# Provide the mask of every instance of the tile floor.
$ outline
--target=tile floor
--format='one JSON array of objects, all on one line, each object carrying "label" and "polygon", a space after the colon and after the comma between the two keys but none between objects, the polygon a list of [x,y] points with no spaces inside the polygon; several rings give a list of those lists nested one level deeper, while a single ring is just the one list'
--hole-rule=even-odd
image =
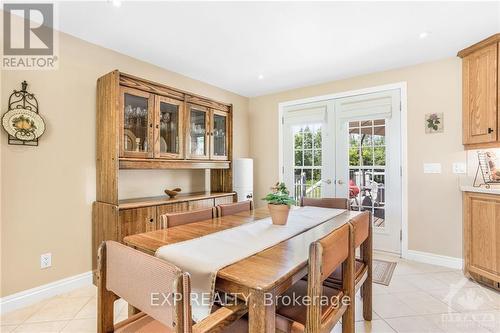
[{"label": "tile floor", "polygon": [[[464,278],[460,271],[436,266],[413,262],[377,254],[376,258],[399,261],[390,285],[386,287],[374,283],[373,321],[369,322],[362,321],[362,301],[358,296],[356,310],[356,333],[366,332],[401,333],[412,332],[419,333],[432,332],[483,333],[500,332],[500,293],[485,288]],[[0,320],[2,333],[11,332],[75,332],[79,333],[96,332],[96,288],[90,286],[3,315]],[[128,313],[125,301],[118,300],[115,304],[115,318],[119,321],[124,319]],[[341,333],[340,323],[334,328],[333,333]]]}]

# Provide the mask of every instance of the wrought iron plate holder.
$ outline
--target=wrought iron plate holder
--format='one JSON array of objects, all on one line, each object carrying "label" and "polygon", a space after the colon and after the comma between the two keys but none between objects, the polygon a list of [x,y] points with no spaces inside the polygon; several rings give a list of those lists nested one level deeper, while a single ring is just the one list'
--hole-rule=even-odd
[{"label": "wrought iron plate holder", "polygon": [[[12,94],[10,95],[8,105],[8,111],[19,109],[24,109],[29,110],[38,114],[38,102],[34,94],[27,91],[28,82],[24,81],[21,84],[21,90],[14,90]],[[15,145],[38,146],[38,138],[31,140],[20,140],[16,138],[9,134],[8,137],[8,144]]]}]

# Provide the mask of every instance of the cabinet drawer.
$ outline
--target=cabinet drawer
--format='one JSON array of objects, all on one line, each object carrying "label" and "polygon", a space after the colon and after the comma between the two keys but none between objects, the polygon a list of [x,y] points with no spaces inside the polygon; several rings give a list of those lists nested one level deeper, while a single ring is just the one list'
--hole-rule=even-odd
[{"label": "cabinet drawer", "polygon": [[119,239],[121,242],[125,236],[156,230],[156,207],[144,207],[146,208],[141,208],[122,210],[119,213],[119,222],[118,226],[119,234]]},{"label": "cabinet drawer", "polygon": [[234,203],[234,196],[232,195],[230,196],[220,197],[214,198],[215,204],[215,206],[222,204]]},{"label": "cabinet drawer", "polygon": [[206,199],[190,201],[189,204],[189,210],[207,208],[214,207],[214,199],[212,198],[210,199]]}]

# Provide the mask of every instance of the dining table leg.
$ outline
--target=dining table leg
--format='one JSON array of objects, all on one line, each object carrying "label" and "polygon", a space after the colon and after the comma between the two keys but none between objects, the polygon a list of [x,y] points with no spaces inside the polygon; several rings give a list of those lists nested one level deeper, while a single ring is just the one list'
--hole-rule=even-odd
[{"label": "dining table leg", "polygon": [[249,314],[249,333],[262,333],[275,332],[275,315],[276,309],[275,304],[275,300],[274,296],[270,297],[267,293],[257,290],[253,290],[250,295],[248,308]]}]

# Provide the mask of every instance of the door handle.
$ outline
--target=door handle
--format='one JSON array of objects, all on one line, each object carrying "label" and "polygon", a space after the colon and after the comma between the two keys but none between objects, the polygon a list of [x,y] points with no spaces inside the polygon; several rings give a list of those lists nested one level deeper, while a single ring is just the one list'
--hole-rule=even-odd
[{"label": "door handle", "polygon": [[322,181],[329,185],[330,184],[333,182],[329,179],[325,180]]},{"label": "door handle", "polygon": [[491,128],[488,128],[488,134],[490,134],[494,132],[495,131]]},{"label": "door handle", "polygon": [[337,180],[337,184],[341,185],[344,184],[343,180],[339,180],[341,179]]}]

